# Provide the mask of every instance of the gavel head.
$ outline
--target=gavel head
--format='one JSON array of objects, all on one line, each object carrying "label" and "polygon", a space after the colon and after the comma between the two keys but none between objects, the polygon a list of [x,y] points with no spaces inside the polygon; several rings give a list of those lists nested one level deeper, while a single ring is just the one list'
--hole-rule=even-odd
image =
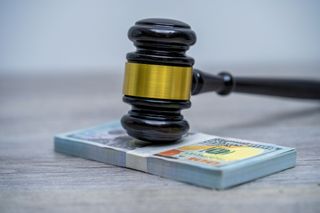
[{"label": "gavel head", "polygon": [[135,52],[128,53],[123,87],[123,101],[133,106],[132,109],[125,115],[121,118],[121,124],[130,136],[141,140],[153,142],[171,142],[179,140],[189,129],[189,125],[181,114],[181,110],[191,107],[190,97],[192,82],[192,67],[194,63],[194,59],[190,57],[186,56],[185,52],[196,42],[196,35],[191,29],[189,25],[179,21],[168,19],[144,19],[137,22],[128,30],[128,36],[137,48]]}]

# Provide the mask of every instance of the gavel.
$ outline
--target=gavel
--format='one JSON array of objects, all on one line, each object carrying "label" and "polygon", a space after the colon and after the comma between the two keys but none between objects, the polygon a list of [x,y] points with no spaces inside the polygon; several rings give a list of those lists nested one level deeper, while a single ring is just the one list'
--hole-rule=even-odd
[{"label": "gavel", "polygon": [[186,109],[191,107],[190,96],[213,91],[220,95],[224,96],[233,92],[257,94],[302,99],[320,99],[320,81],[312,80],[289,79],[234,77],[228,72],[222,72],[217,75],[209,74],[193,68],[194,60],[192,57],[186,55],[186,51],[196,42],[196,35],[189,25],[180,21],[169,19],[159,19],[151,18],[138,21],[128,30],[128,37],[135,45],[137,51],[126,54],[127,62],[125,66],[125,73],[123,85],[123,101],[133,106],[128,113],[122,117],[121,122],[123,127],[130,136],[140,140],[156,143],[171,143],[179,140],[189,131],[189,124],[181,114],[181,110]]}]

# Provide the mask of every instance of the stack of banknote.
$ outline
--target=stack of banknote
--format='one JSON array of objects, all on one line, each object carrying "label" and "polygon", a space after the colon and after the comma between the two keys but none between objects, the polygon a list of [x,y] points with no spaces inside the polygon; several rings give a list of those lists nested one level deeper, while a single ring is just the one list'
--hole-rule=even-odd
[{"label": "stack of banknote", "polygon": [[128,136],[122,128],[119,122],[113,122],[90,128],[57,135],[54,140],[55,151],[69,155],[80,157],[101,162],[134,169],[172,179],[196,185],[211,188],[222,189],[237,185],[261,177],[295,166],[296,160],[296,152],[294,148],[285,147],[272,144],[262,143],[232,138],[226,138],[200,133],[189,133],[181,140],[171,144],[153,144],[149,142],[140,141]]}]

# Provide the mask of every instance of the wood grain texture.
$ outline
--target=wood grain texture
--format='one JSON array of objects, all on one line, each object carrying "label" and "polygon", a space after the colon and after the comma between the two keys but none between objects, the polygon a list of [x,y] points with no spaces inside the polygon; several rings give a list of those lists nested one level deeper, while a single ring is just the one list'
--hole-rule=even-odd
[{"label": "wood grain texture", "polygon": [[[130,108],[121,101],[121,74],[115,75],[99,73],[64,75],[40,75],[26,76],[0,75],[0,212],[214,212],[320,212],[320,103],[312,101],[304,102],[254,96],[234,95],[223,98],[213,94],[207,94],[192,98],[192,108],[183,112],[193,130],[223,136],[235,137],[294,147],[298,150],[297,167],[223,191],[210,190],[166,179],[136,171],[63,155],[53,152],[53,138],[55,134],[95,125],[108,121],[118,119]],[[251,69],[238,67],[236,74],[242,75],[249,74],[275,76],[320,77],[320,66],[295,68],[289,67],[276,67],[267,72],[267,68],[256,67]]]}]

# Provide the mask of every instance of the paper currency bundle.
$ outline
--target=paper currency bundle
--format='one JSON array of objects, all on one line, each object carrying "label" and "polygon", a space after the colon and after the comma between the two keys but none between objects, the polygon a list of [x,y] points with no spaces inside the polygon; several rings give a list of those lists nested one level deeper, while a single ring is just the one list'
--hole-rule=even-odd
[{"label": "paper currency bundle", "polygon": [[173,144],[159,145],[137,140],[127,135],[121,127],[119,122],[111,122],[95,127],[62,134],[56,136],[54,142],[56,151],[61,153],[124,167],[130,168],[184,182],[196,185],[210,188],[223,189],[280,171],[294,166],[296,162],[296,153],[295,149],[271,144],[262,143],[230,138],[226,138],[200,133],[189,133],[181,140]]}]

